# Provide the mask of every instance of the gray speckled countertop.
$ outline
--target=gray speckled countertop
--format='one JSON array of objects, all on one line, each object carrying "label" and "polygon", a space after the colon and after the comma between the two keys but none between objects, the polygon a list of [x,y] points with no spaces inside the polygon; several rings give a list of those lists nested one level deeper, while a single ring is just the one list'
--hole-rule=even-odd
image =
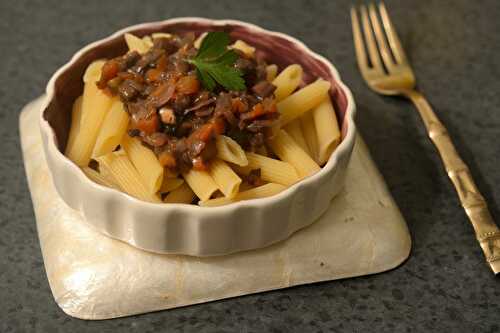
[{"label": "gray speckled countertop", "polygon": [[[404,100],[380,97],[367,89],[358,73],[355,63],[348,12],[351,1],[221,1],[203,2],[189,1],[103,1],[5,1],[0,1],[0,122],[0,332],[151,332],[155,331],[246,332],[429,331],[500,331],[500,283],[487,268],[468,221],[413,107]],[[176,16],[198,16],[241,19],[295,36],[332,61],[354,93],[359,110],[358,123],[375,159],[408,223],[414,242],[411,257],[404,265],[390,272],[371,276],[298,287],[111,321],[91,322],[70,318],[59,309],[53,300],[46,278],[36,232],[34,217],[23,168],[18,133],[18,114],[24,104],[42,93],[49,76],[82,46],[130,24],[167,18]],[[403,1],[387,0],[387,4],[417,74],[419,84],[448,128],[487,200],[496,219],[500,222],[500,144],[498,138],[500,131],[500,2],[496,0],[481,1],[481,7],[468,0]]]}]

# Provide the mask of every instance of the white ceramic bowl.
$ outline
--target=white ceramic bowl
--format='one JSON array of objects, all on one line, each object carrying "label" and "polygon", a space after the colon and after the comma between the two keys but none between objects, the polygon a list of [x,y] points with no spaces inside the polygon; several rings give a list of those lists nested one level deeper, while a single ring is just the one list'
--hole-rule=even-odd
[{"label": "white ceramic bowl", "polygon": [[[327,59],[313,52],[298,40],[280,33],[268,31],[251,24],[230,20],[211,20],[200,18],[179,18],[159,22],[147,23],[128,27],[106,38],[88,45],[75,54],[72,59],[53,75],[47,86],[47,98],[41,113],[40,124],[45,154],[55,187],[64,201],[71,207],[82,212],[89,223],[108,236],[124,241],[136,247],[152,252],[201,256],[221,255],[263,247],[285,239],[296,231],[313,223],[328,207],[331,200],[343,187],[345,173],[355,141],[356,128],[354,123],[355,105],[350,91],[341,81],[337,71]],[[77,166],[63,155],[69,129],[72,102],[83,92],[82,77],[85,69],[90,62],[98,58],[110,58],[125,53],[127,47],[122,36],[127,31],[140,36],[159,31],[180,32],[206,30],[226,30],[233,38],[241,39],[253,45],[268,58],[269,62],[284,66],[291,63],[298,63],[303,65],[306,83],[320,76],[332,82],[331,96],[342,130],[342,141],[321,171],[272,197],[239,202],[219,207],[203,207],[181,204],[154,204],[141,201],[119,191],[101,186],[89,180]]]}]

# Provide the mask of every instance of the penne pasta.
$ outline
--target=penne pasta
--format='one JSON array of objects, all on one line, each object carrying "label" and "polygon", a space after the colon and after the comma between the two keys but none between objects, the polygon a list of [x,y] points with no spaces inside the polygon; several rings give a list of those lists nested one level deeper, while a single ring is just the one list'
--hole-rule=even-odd
[{"label": "penne pasta", "polygon": [[126,133],[129,121],[129,115],[125,110],[123,104],[120,100],[117,99],[112,103],[111,107],[104,120],[96,141],[91,158],[95,158],[111,152],[119,145],[123,137]]},{"label": "penne pasta", "polygon": [[149,192],[149,191],[143,182],[138,172],[126,154],[121,149],[120,151],[109,153],[98,158],[98,162],[108,169],[121,189],[127,193],[141,200],[152,202],[161,202],[158,196]]},{"label": "penne pasta", "polygon": [[178,203],[191,204],[195,198],[196,196],[192,189],[185,183],[183,184],[182,184],[178,187],[167,194],[163,201],[165,203]]},{"label": "penne pasta", "polygon": [[297,171],[301,179],[311,175],[320,170],[320,168],[316,162],[303,150],[300,147],[284,130],[280,130],[278,133],[270,143],[271,147],[276,155],[282,160],[291,164]]},{"label": "penne pasta", "polygon": [[89,65],[86,70],[83,77],[83,82],[86,83],[92,82],[93,83],[98,82],[101,76],[101,70],[105,62],[105,60],[96,60]]},{"label": "penne pasta", "polygon": [[277,104],[278,110],[281,114],[279,122],[281,127],[285,125],[297,118],[318,105],[327,97],[327,93],[330,88],[330,82],[318,78],[318,80],[308,85],[289,96]]},{"label": "penne pasta", "polygon": [[[129,33],[122,34],[129,51],[124,54],[113,54],[113,59],[97,60],[89,64],[83,76],[83,94],[74,101],[71,112],[71,123],[65,150],[65,155],[81,168],[87,177],[96,183],[123,191],[141,200],[160,203],[191,203],[199,201],[200,206],[216,206],[242,200],[264,197],[275,194],[320,170],[341,140],[341,135],[332,103],[329,98],[330,82],[320,78],[304,86],[303,69],[298,63],[290,65],[279,72],[277,64],[267,64],[264,59],[256,59],[259,54],[255,47],[242,40],[231,41],[232,36],[223,31],[202,33],[198,30],[185,36],[160,32],[140,37]],[[173,71],[181,73],[182,78],[171,75]],[[242,147],[248,147],[251,152],[245,152]],[[94,161],[98,162],[100,168],[95,168]],[[308,73],[307,82],[313,74]]]},{"label": "penne pasta", "polygon": [[93,146],[97,137],[98,130],[111,106],[113,99],[103,91],[97,88],[95,82],[91,81],[85,84],[82,98],[81,125],[83,131],[88,130],[95,132],[96,136],[92,143]]},{"label": "penne pasta", "polygon": [[233,166],[236,172],[247,176],[251,170],[260,169],[262,180],[273,183],[277,183],[288,186],[292,185],[300,179],[298,174],[294,167],[289,163],[257,154],[249,152],[248,151],[247,156],[249,163],[246,167]]},{"label": "penne pasta", "polygon": [[172,38],[172,35],[168,33],[160,32],[156,32],[158,33],[152,33],[151,36],[153,39],[160,38]]},{"label": "penne pasta", "polygon": [[254,199],[272,196],[286,189],[286,187],[280,184],[269,183],[264,185],[247,190],[239,193],[232,199],[224,197],[202,201],[199,202],[199,205],[205,207],[211,207],[224,205],[238,201]]},{"label": "penne pasta", "polygon": [[285,130],[295,141],[303,150],[311,156],[311,152],[310,152],[302,130],[300,119],[295,119],[285,126]]},{"label": "penne pasta", "polygon": [[201,44],[202,43],[204,38],[206,37],[207,33],[208,32],[205,32],[201,34],[194,42],[194,47],[198,49],[200,48]]},{"label": "penne pasta", "polygon": [[144,36],[142,39],[143,44],[147,47],[148,51],[152,46],[153,48],[153,41],[151,37],[149,36]]},{"label": "penne pasta", "polygon": [[129,49],[129,51],[136,51],[141,54],[143,54],[147,52],[149,48],[144,42],[142,39],[134,35],[129,33],[125,33],[124,37],[126,42]]},{"label": "penne pasta", "polygon": [[233,43],[230,47],[231,48],[236,49],[242,52],[248,57],[253,58],[255,53],[255,48],[251,46],[245,42],[241,40],[237,40],[237,41]]},{"label": "penne pasta", "polygon": [[217,184],[215,182],[208,172],[204,171],[199,171],[191,169],[187,172],[183,174],[184,179],[190,187],[200,200],[208,200],[212,195],[212,194],[218,190]]},{"label": "penne pasta", "polygon": [[98,79],[94,72],[98,64],[93,63],[89,67],[87,73],[87,81],[84,86],[84,92],[83,92],[79,130],[75,137],[73,144],[66,153],[67,157],[81,167],[88,165],[100,129],[104,119],[111,105],[112,98],[97,87],[94,80]]},{"label": "penne pasta", "polygon": [[68,139],[65,150],[66,156],[73,148],[75,140],[80,130],[81,122],[82,100],[82,96],[79,96],[75,101],[73,105],[72,110],[71,125]]},{"label": "penne pasta", "polygon": [[327,162],[333,152],[340,142],[341,136],[335,111],[331,102],[330,98],[327,98],[311,112],[315,123],[318,146],[318,161],[320,165],[322,165]]},{"label": "penne pasta", "polygon": [[167,193],[176,189],[181,186],[184,182],[183,178],[179,178],[175,177],[175,178],[164,177],[162,185],[160,188],[159,193]]},{"label": "penne pasta", "polygon": [[94,159],[98,162],[99,166],[99,173],[107,182],[115,184],[118,189],[120,188],[119,184],[118,183],[114,177],[111,171],[107,166],[107,165],[100,160],[100,158],[98,158]]},{"label": "penne pasta", "polygon": [[306,141],[309,152],[309,154],[313,160],[318,161],[317,157],[318,155],[318,145],[316,131],[313,117],[311,110],[299,118],[301,126],[305,141]]},{"label": "penne pasta", "polygon": [[153,151],[142,145],[141,141],[136,138],[133,138],[128,135],[124,135],[121,145],[125,151],[138,172],[149,193],[155,193],[159,190],[161,185],[162,185],[164,172],[163,168]]},{"label": "penne pasta", "polygon": [[95,182],[96,183],[107,187],[112,188],[119,190],[120,189],[119,187],[114,180],[112,180],[108,177],[106,177],[101,174],[95,170],[88,167],[83,167],[82,170],[88,178]]},{"label": "penne pasta", "polygon": [[266,80],[270,82],[271,82],[276,78],[278,69],[277,65],[273,64],[266,66]]},{"label": "penne pasta", "polygon": [[277,102],[278,102],[289,96],[300,84],[302,80],[302,75],[303,71],[301,65],[296,64],[286,67],[272,82],[276,87],[274,94]]},{"label": "penne pasta", "polygon": [[209,173],[217,185],[218,189],[223,193],[225,197],[232,198],[238,193],[240,185],[242,181],[240,177],[223,161],[221,159],[215,158],[211,163]]},{"label": "penne pasta", "polygon": [[231,138],[227,136],[221,135],[217,135],[216,139],[217,157],[222,160],[236,164],[242,166],[248,165],[248,161],[244,151],[238,143]]}]

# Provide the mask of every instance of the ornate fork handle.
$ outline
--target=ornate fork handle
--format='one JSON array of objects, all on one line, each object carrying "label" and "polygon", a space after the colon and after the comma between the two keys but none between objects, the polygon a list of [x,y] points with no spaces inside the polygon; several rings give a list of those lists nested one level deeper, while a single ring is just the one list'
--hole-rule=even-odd
[{"label": "ornate fork handle", "polygon": [[472,224],[475,231],[476,237],[479,242],[487,260],[495,274],[500,272],[500,230],[493,220],[485,201],[474,182],[468,167],[460,157],[453,144],[447,130],[440,121],[423,95],[417,91],[413,90],[403,92],[415,105],[427,129],[430,138],[436,147],[441,157],[448,175],[455,187],[462,205]]}]

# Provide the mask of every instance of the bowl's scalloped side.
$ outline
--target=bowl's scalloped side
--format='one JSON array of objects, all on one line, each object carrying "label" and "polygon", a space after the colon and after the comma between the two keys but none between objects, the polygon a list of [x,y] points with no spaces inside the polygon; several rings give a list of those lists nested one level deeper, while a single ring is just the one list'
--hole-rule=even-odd
[{"label": "bowl's scalloped side", "polygon": [[78,51],[69,62],[60,68],[52,77],[47,86],[47,97],[42,107],[44,111],[54,97],[55,81],[66,70],[85,52],[109,40],[128,32],[147,27],[153,28],[179,22],[202,22],[219,26],[229,24],[242,26],[246,28],[288,40],[296,45],[309,55],[325,64],[347,99],[345,116],[348,126],[346,135],[325,166],[316,174],[303,180],[280,193],[271,197],[238,202],[226,206],[206,208],[193,205],[179,204],[160,205],[141,201],[122,192],[99,185],[90,181],[78,167],[63,155],[56,145],[55,133],[41,111],[40,122],[44,150],[56,189],[65,202],[74,209],[82,210],[88,222],[108,236],[119,239],[139,248],[154,252],[183,254],[199,256],[219,255],[263,247],[287,238],[294,232],[312,223],[328,208],[331,198],[342,189],[346,169],[354,146],[356,129],[354,121],[355,105],[351,92],[342,81],[335,67],[325,58],[311,51],[306,45],[292,37],[278,32],[269,31],[252,24],[233,20],[212,20],[201,18],[187,17],[130,26],[115,33],[110,36],[90,44]]}]

